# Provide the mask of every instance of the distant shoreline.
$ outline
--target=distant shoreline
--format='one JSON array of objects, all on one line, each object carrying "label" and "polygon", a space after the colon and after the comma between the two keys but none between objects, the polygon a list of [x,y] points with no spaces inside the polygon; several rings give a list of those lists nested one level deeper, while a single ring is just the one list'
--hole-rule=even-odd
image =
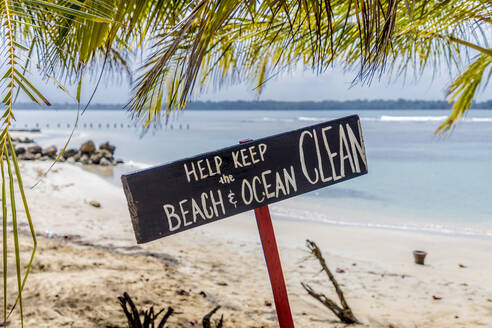
[{"label": "distant shoreline", "polygon": [[[395,100],[358,100],[336,101],[332,100],[320,101],[278,101],[272,100],[250,101],[239,100],[235,101],[200,101],[190,102],[185,110],[250,110],[254,111],[261,110],[364,110],[449,110],[452,106],[445,101],[429,100],[414,100],[399,99]],[[36,104],[32,103],[17,103],[15,108],[21,110],[45,109],[64,110],[77,110],[76,104],[66,103],[62,104],[56,103],[49,107],[40,107]],[[94,103],[89,106],[88,110],[125,110],[125,104],[104,104]],[[472,103],[471,109],[492,110],[492,100]]]}]

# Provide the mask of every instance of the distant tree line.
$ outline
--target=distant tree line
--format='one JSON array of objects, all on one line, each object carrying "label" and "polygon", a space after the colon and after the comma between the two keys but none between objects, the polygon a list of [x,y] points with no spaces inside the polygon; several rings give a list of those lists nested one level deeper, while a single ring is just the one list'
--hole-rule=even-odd
[{"label": "distant tree line", "polygon": [[[189,103],[187,110],[346,110],[392,110],[397,109],[404,110],[427,110],[450,109],[452,105],[445,101],[433,100],[409,100],[405,99],[389,100],[368,100],[359,99],[355,100],[336,101],[334,100],[316,101],[284,101],[268,100],[248,101],[244,100],[230,101],[196,101]],[[104,104],[94,103],[89,106],[89,109],[110,110],[120,110],[126,107],[122,104]],[[63,103],[65,104],[56,103],[48,108],[59,110],[77,109],[76,104]],[[474,102],[471,108],[476,109],[492,109],[492,100],[480,102]],[[18,103],[15,107],[19,109],[39,109],[39,105],[32,103]]]}]

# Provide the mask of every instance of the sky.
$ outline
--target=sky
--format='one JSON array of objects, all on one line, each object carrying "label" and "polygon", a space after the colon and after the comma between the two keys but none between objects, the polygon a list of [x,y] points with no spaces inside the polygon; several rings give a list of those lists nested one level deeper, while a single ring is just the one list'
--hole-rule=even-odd
[{"label": "sky", "polygon": [[[412,78],[399,78],[394,81],[385,76],[380,80],[374,80],[369,86],[359,83],[353,86],[352,82],[356,76],[356,71],[345,72],[340,68],[335,67],[328,70],[321,75],[299,69],[292,73],[281,75],[267,82],[265,87],[260,96],[253,89],[255,85],[250,81],[216,90],[211,90],[193,97],[194,100],[209,100],[213,101],[230,100],[257,100],[311,101],[332,100],[375,99],[396,99],[400,98],[409,99],[444,100],[446,88],[450,83],[451,77],[448,72],[442,71],[434,76],[432,70],[428,70],[418,79]],[[127,81],[114,82],[106,80],[101,83],[91,103],[127,103],[131,96],[131,87]],[[42,91],[52,103],[74,102],[69,97],[54,86],[39,78],[33,77]],[[95,79],[84,81],[83,100],[87,101],[95,85]],[[478,94],[477,101],[488,100],[492,98],[486,91]],[[27,101],[26,97],[20,97],[19,102]],[[75,95],[75,86],[71,86],[71,92]],[[409,76],[413,76],[410,71]]]}]

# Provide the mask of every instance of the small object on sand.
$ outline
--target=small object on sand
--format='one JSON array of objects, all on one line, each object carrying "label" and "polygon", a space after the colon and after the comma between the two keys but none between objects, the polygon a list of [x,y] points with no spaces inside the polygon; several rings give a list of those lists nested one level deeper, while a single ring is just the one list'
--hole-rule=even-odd
[{"label": "small object on sand", "polygon": [[459,267],[462,268],[466,268],[468,267],[462,264],[459,264]]},{"label": "small object on sand", "polygon": [[199,295],[200,295],[205,298],[207,297],[207,295],[204,291],[200,291]]},{"label": "small object on sand", "polygon": [[268,307],[271,307],[272,306],[272,302],[267,300],[265,300],[264,305]]},{"label": "small object on sand", "polygon": [[336,268],[336,272],[339,273],[345,273],[345,271],[344,270],[340,268]]},{"label": "small object on sand", "polygon": [[175,293],[181,296],[188,296],[190,295],[189,292],[188,292],[183,289],[180,290]]},{"label": "small object on sand", "polygon": [[434,296],[432,296],[434,300],[441,300],[442,298],[443,297],[432,295]]},{"label": "small object on sand", "polygon": [[417,250],[413,251],[413,252],[415,264],[424,265],[425,258],[427,254],[427,252],[419,250]]},{"label": "small object on sand", "polygon": [[101,207],[101,203],[97,201],[93,200],[89,202],[90,205],[94,207],[99,208]]}]

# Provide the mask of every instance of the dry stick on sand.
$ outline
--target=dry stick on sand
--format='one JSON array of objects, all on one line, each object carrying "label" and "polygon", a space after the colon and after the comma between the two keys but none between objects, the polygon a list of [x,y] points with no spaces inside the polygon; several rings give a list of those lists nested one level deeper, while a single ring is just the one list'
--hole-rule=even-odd
[{"label": "dry stick on sand", "polygon": [[[142,323],[140,316],[141,311],[138,311],[134,303],[129,295],[125,292],[122,296],[118,297],[121,306],[127,318],[129,328],[154,328],[155,326],[157,317],[165,310],[161,309],[158,313],[154,313],[153,305],[150,309],[142,312],[144,316],[144,322]],[[221,308],[218,306],[211,311],[203,317],[202,322],[203,328],[211,328],[211,317]],[[173,308],[168,307],[167,311],[164,315],[157,327],[158,328],[163,328],[169,318],[174,312]],[[223,314],[218,323],[214,328],[222,328],[223,324]]]},{"label": "dry stick on sand", "polygon": [[[220,305],[213,309],[213,310],[203,317],[202,323],[203,327],[204,328],[211,328],[211,324],[210,320],[213,315],[218,309],[219,311]],[[216,327],[214,328],[222,328],[223,324],[223,315],[221,315],[221,317]]]},{"label": "dry stick on sand", "polygon": [[339,299],[342,307],[338,306],[335,302],[330,299],[323,294],[318,293],[313,290],[308,284],[301,282],[302,287],[306,290],[309,294],[331,310],[343,323],[352,324],[358,324],[360,323],[354,315],[351,309],[347,303],[340,287],[334,276],[328,268],[319,248],[315,243],[309,240],[306,240],[308,248],[313,256],[319,261],[323,271],[325,272],[332,283],[335,289]]},{"label": "dry stick on sand", "polygon": [[[127,318],[128,322],[129,328],[146,328],[155,327],[155,322],[157,318],[165,309],[160,310],[158,313],[154,313],[153,307],[143,313],[144,315],[144,320],[143,325],[140,318],[139,312],[136,307],[130,296],[125,292],[122,296],[118,297],[121,306]],[[164,315],[157,327],[159,328],[163,328],[168,319],[174,311],[172,307],[168,307],[167,311]]]}]

